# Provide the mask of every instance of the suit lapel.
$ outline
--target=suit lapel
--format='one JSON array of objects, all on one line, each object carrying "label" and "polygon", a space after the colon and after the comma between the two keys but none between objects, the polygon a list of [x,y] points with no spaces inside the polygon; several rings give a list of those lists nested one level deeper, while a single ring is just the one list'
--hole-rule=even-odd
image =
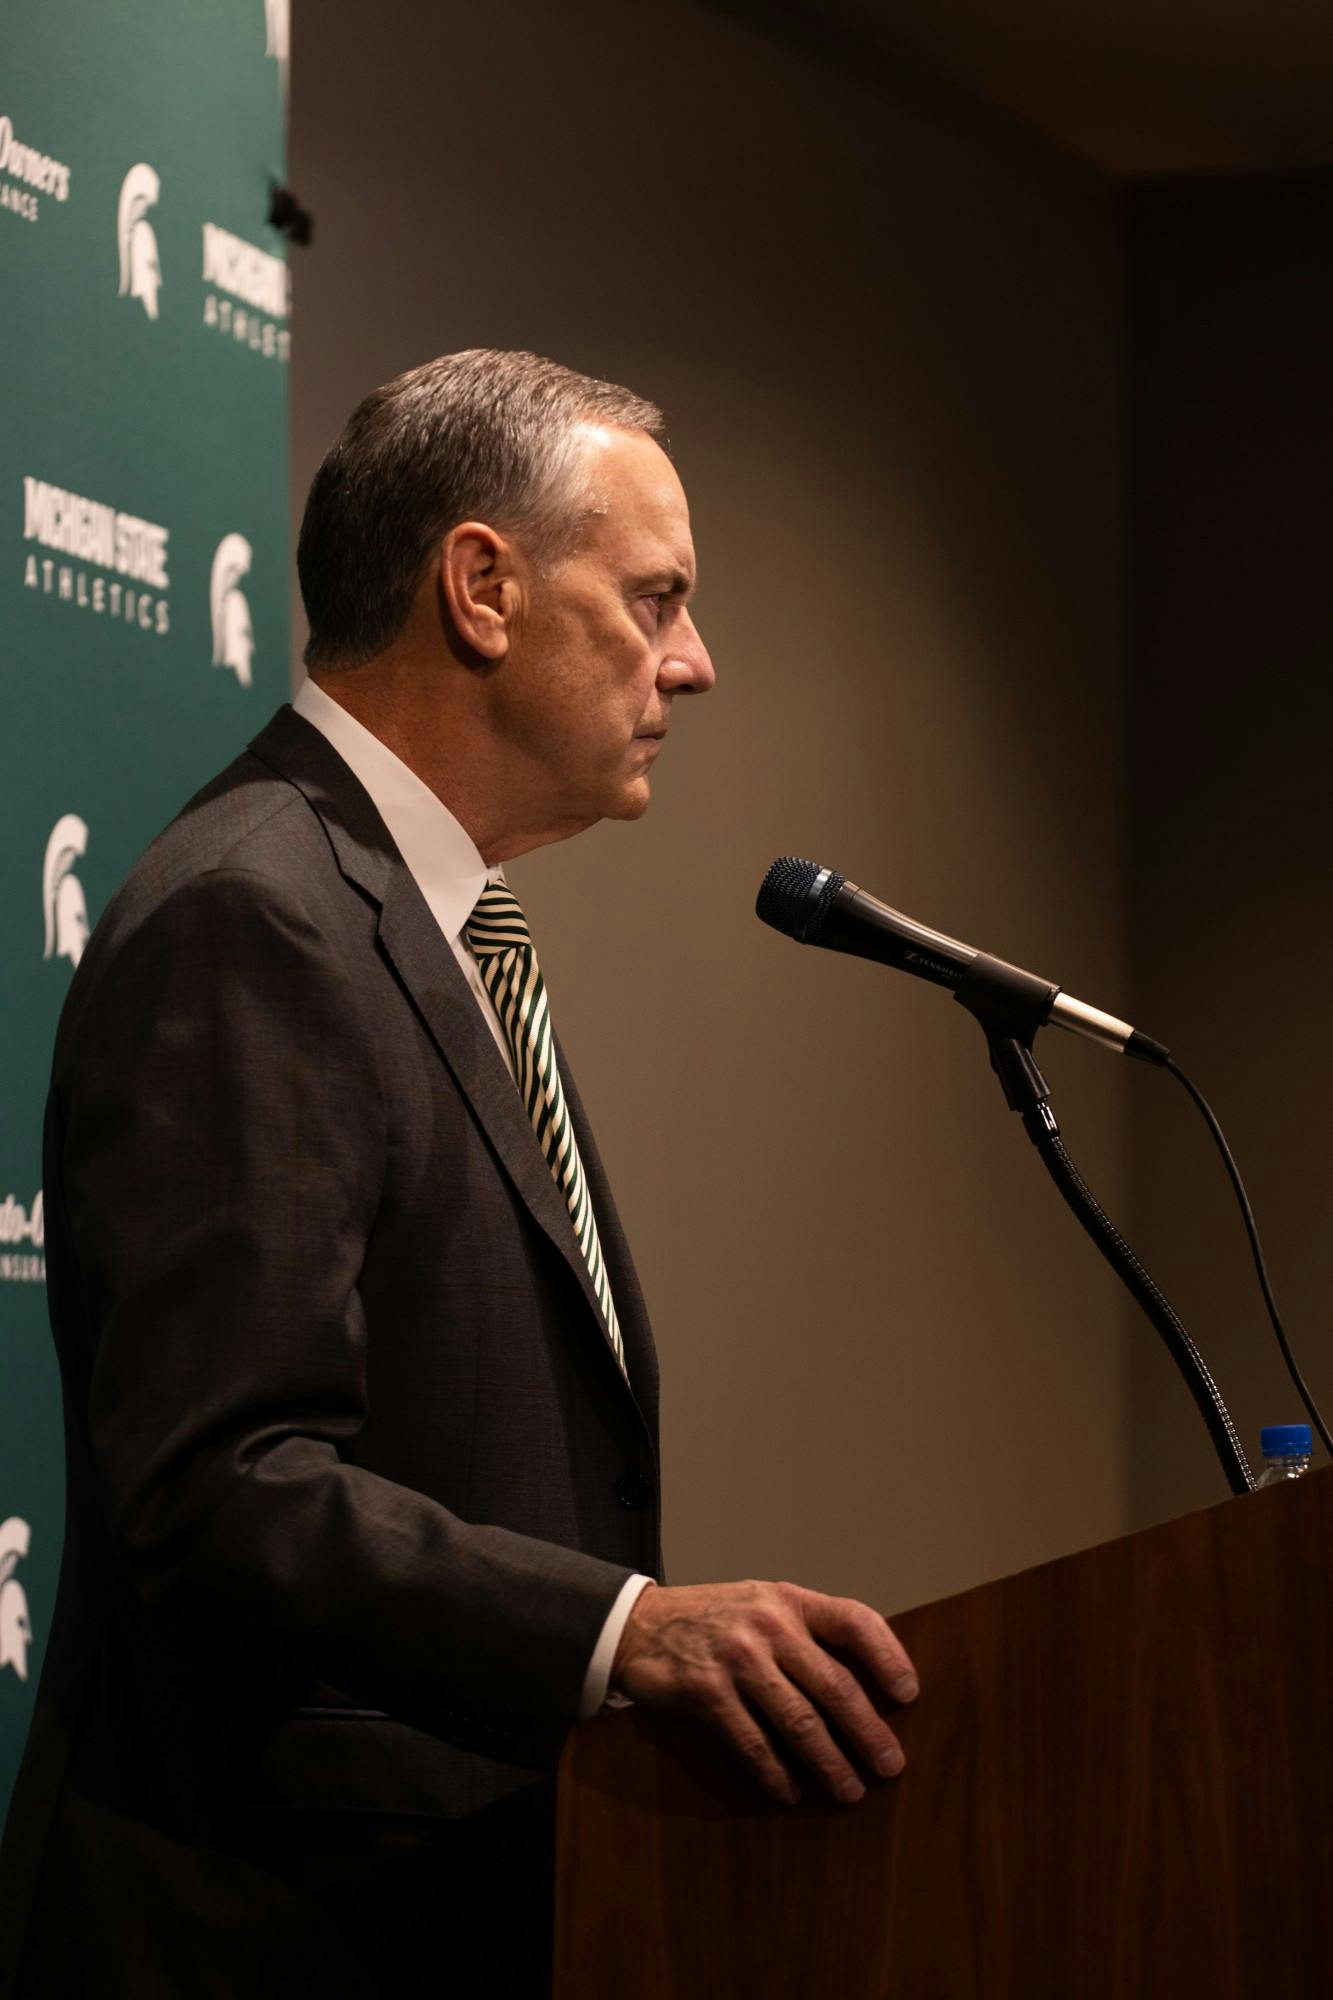
[{"label": "suit lapel", "polygon": [[[624,1382],[567,1208],[538,1143],[518,1091],[449,946],[366,790],[320,731],[286,706],[249,746],[252,753],[300,789],[323,823],[342,874],[379,904],[378,936],[383,950],[524,1205],[570,1269],[595,1320],[598,1343],[617,1378]],[[636,1359],[643,1357],[642,1302],[630,1272],[626,1283],[627,1255],[581,1108],[571,1088],[571,1113],[591,1185],[600,1232],[605,1212],[617,1255],[606,1252],[620,1310],[620,1286],[624,1285],[633,1307]]]}]

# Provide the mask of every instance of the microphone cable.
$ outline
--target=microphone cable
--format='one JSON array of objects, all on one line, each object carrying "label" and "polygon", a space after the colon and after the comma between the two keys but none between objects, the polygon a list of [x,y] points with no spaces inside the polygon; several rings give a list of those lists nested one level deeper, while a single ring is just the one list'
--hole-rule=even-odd
[{"label": "microphone cable", "polygon": [[1254,1489],[1255,1481],[1231,1415],[1210,1370],[1170,1302],[1088,1186],[1064,1144],[1057,1121],[1044,1100],[1023,1110],[1023,1123],[1053,1181],[1072,1212],[1162,1337],[1205,1423],[1234,1497]]},{"label": "microphone cable", "polygon": [[1187,1092],[1201,1113],[1218,1148],[1240,1208],[1263,1298],[1286,1368],[1300,1398],[1329,1456],[1333,1459],[1333,1439],[1303,1378],[1290,1345],[1271,1285],[1251,1205],[1237,1166],[1219,1122],[1202,1093],[1169,1055],[1157,1065],[1169,1071]]}]

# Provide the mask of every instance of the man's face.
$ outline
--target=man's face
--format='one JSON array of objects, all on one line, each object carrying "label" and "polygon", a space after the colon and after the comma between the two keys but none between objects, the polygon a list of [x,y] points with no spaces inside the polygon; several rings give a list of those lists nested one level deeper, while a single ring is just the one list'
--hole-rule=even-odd
[{"label": "man's face", "polygon": [[678,693],[707,691],[714,683],[714,670],[687,608],[696,567],[684,491],[668,458],[648,436],[589,425],[584,432],[585,469],[600,511],[588,526],[579,552],[552,577],[528,576],[510,650],[496,678],[497,725],[524,759],[525,773],[571,831],[606,817],[630,820],[644,813],[650,800],[650,777]]}]

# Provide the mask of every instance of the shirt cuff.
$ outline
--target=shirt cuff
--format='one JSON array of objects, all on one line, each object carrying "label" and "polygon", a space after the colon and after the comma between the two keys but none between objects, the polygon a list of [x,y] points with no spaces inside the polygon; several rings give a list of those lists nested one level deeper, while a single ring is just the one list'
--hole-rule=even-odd
[{"label": "shirt cuff", "polygon": [[591,1719],[606,1706],[629,1706],[625,1697],[608,1693],[609,1678],[620,1639],[631,1612],[644,1588],[653,1582],[653,1578],[637,1573],[627,1579],[608,1614],[586,1670],[578,1712],[579,1720]]}]

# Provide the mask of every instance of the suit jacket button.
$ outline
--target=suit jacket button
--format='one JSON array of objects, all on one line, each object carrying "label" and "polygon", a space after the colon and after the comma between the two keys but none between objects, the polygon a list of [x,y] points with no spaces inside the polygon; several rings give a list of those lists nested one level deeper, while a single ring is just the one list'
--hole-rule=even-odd
[{"label": "suit jacket button", "polygon": [[621,1477],[616,1486],[617,1497],[625,1508],[634,1511],[640,1510],[646,1505],[651,1493],[650,1482],[640,1470],[632,1470]]}]

